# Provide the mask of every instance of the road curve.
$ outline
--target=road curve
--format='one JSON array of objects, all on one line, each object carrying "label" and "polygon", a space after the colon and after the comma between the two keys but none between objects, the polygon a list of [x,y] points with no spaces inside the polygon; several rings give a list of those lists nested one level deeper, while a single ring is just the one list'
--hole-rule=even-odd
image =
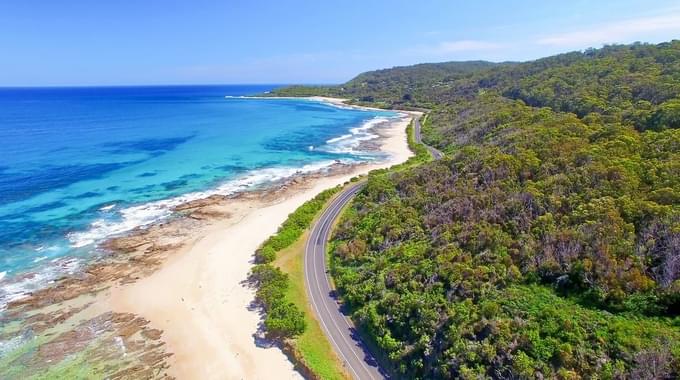
[{"label": "road curve", "polygon": [[[378,363],[362,341],[350,318],[343,313],[335,291],[331,285],[330,275],[327,270],[326,259],[327,242],[329,241],[334,221],[339,217],[342,210],[365,185],[365,180],[344,188],[331,202],[325,209],[313,226],[305,247],[304,266],[304,271],[307,293],[314,312],[324,332],[344,366],[354,379],[384,379],[389,376],[379,367]],[[416,142],[421,143],[419,116],[414,116],[414,130]],[[425,145],[435,159],[443,158],[443,153],[436,149]]]},{"label": "road curve", "polygon": [[426,147],[435,160],[438,160],[444,157],[444,153],[435,148],[425,144],[422,142],[421,125],[419,117],[414,117],[414,135],[416,143],[422,144]]},{"label": "road curve", "polygon": [[337,196],[325,210],[314,226],[306,244],[304,266],[306,286],[310,302],[320,324],[338,356],[349,373],[356,379],[382,379],[387,378],[381,371],[376,361],[359,338],[352,322],[342,311],[330,283],[329,274],[326,269],[326,248],[334,222],[340,214],[343,208],[366,184],[362,181],[346,188]]}]

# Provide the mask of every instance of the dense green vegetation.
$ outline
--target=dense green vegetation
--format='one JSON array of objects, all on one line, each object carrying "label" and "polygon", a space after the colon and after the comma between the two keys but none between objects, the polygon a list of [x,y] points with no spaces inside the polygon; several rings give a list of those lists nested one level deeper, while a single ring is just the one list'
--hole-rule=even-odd
[{"label": "dense green vegetation", "polygon": [[323,191],[314,198],[306,202],[292,213],[288,217],[283,223],[276,234],[268,238],[256,252],[256,261],[259,263],[271,263],[275,258],[277,252],[293,244],[303,233],[309,226],[318,213],[324,206],[327,201],[340,190],[340,186]]},{"label": "dense green vegetation", "polygon": [[[662,379],[680,376],[680,128],[680,40],[657,45],[635,44],[565,54],[526,63],[493,65],[456,63],[423,65],[362,74],[344,86],[307,90],[319,94],[351,97],[356,102],[372,101],[386,107],[431,107],[424,129],[425,141],[449,154],[443,161],[420,163],[400,170],[375,172],[337,228],[332,255],[334,277],[342,297],[352,309],[354,319],[385,354],[396,374],[408,378],[541,378]],[[282,89],[285,94],[303,94],[306,88]]]},{"label": "dense green vegetation", "polygon": [[311,200],[306,202],[292,213],[282,225],[277,233],[264,242],[255,254],[257,263],[250,274],[250,279],[257,286],[256,299],[265,312],[264,326],[267,336],[274,339],[283,339],[299,335],[306,329],[306,322],[303,312],[285,296],[290,285],[288,275],[270,263],[275,260],[277,252],[292,245],[304,232],[310,225],[317,214],[331,197],[340,190],[340,186],[323,191]]},{"label": "dense green vegetation", "polygon": [[406,108],[410,106],[427,107],[438,103],[434,98],[421,96],[421,94],[428,93],[448,86],[476,71],[487,68],[511,64],[499,64],[481,61],[471,61],[469,62],[456,62],[425,64],[374,71],[362,74],[341,86],[333,87],[315,87],[295,86],[279,89],[271,94],[277,96],[334,96],[353,99],[354,103],[368,103],[372,106],[391,108],[397,107]]}]

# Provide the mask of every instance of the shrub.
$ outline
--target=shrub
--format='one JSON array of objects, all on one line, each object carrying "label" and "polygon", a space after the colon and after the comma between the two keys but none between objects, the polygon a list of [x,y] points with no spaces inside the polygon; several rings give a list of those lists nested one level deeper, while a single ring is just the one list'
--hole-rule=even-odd
[{"label": "shrub", "polygon": [[309,226],[318,213],[332,196],[339,191],[340,186],[323,191],[311,200],[306,202],[292,213],[282,225],[277,233],[266,240],[255,254],[255,259],[258,264],[251,270],[250,279],[257,286],[256,299],[260,304],[265,313],[264,325],[267,336],[274,339],[283,339],[296,336],[305,331],[305,325],[304,314],[293,304],[286,300],[286,291],[289,285],[288,275],[271,264],[276,258],[277,252],[288,247],[298,239]]}]

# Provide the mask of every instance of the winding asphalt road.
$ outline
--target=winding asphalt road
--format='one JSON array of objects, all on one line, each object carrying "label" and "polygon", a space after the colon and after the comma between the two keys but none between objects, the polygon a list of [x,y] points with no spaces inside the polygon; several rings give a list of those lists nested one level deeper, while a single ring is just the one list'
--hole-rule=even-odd
[{"label": "winding asphalt road", "polygon": [[414,134],[416,142],[425,146],[436,161],[444,157],[444,155],[442,152],[435,148],[425,144],[422,141],[421,126],[420,122],[419,117],[414,117]]},{"label": "winding asphalt road", "polygon": [[[327,270],[326,259],[327,242],[330,238],[334,221],[338,218],[342,210],[365,185],[364,180],[346,188],[336,197],[324,211],[313,227],[305,247],[304,268],[307,291],[311,304],[324,332],[344,365],[353,378],[362,380],[369,379],[384,379],[389,376],[380,367],[363,342],[349,317],[344,314],[336,293],[331,284],[330,275]],[[419,117],[414,116],[414,133],[416,142],[422,143]],[[436,149],[425,145],[435,159],[443,158],[443,153]]]}]

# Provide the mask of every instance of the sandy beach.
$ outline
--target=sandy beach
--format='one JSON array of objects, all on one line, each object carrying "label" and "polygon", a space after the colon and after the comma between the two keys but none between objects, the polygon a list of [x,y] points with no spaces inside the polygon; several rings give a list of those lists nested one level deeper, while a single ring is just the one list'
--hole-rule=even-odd
[{"label": "sandy beach", "polygon": [[[180,379],[291,379],[300,377],[283,353],[276,347],[269,347],[257,338],[260,316],[251,306],[255,292],[244,284],[253,263],[253,253],[268,236],[272,235],[291,212],[323,190],[344,183],[352,177],[405,161],[412,154],[408,148],[405,129],[411,117],[405,117],[381,128],[380,149],[389,154],[390,159],[379,164],[358,165],[343,173],[318,177],[274,200],[240,199],[221,206],[224,217],[192,233],[191,241],[170,257],[152,274],[130,284],[113,286],[97,303],[98,308],[139,315],[150,321],[150,325],[163,331],[163,341],[167,344],[166,351],[173,354],[169,360],[169,374]],[[330,98],[316,99],[342,105],[342,100]]]}]

